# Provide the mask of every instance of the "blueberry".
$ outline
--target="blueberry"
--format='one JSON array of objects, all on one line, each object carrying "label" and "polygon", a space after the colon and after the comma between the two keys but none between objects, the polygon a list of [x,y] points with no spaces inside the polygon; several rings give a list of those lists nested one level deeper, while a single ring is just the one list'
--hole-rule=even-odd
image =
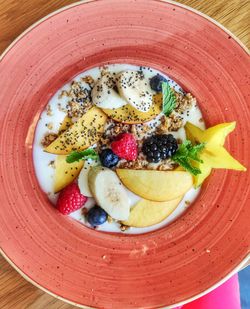
[{"label": "blueberry", "polygon": [[150,85],[151,89],[156,91],[157,92],[162,92],[162,84],[163,82],[167,82],[167,79],[161,75],[159,74],[158,74],[154,76],[150,79]]},{"label": "blueberry", "polygon": [[97,205],[90,209],[87,215],[87,221],[88,221],[90,225],[95,226],[101,225],[107,221],[108,215],[102,208]]},{"label": "blueberry", "polygon": [[115,154],[113,152],[111,149],[105,149],[99,154],[100,160],[103,166],[110,168],[116,166],[119,161],[119,157]]}]

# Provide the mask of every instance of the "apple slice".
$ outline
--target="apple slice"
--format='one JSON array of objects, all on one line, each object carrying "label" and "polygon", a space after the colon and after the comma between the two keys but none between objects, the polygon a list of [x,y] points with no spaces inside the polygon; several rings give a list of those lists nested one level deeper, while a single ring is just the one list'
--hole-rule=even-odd
[{"label": "apple slice", "polygon": [[56,157],[55,162],[54,186],[54,192],[56,193],[58,192],[71,183],[78,175],[83,167],[84,161],[80,160],[82,161],[71,163],[67,163],[66,160],[67,155],[61,155]]},{"label": "apple slice", "polygon": [[141,228],[151,226],[161,222],[165,219],[176,209],[183,197],[183,196],[170,201],[162,202],[158,202],[142,199],[131,209],[128,221],[122,221],[123,224],[128,226]]},{"label": "apple slice", "polygon": [[131,124],[144,123],[149,121],[154,118],[161,113],[162,109],[162,94],[157,94],[153,96],[153,103],[151,106],[150,110],[147,112],[141,112],[136,109],[130,105],[128,104],[119,108],[115,109],[103,109],[104,113],[110,118],[118,122],[126,123]]},{"label": "apple slice", "polygon": [[96,107],[92,107],[92,108],[70,127],[65,131],[54,141],[47,147],[46,146],[45,151],[50,153],[63,155],[68,154],[72,151],[79,151],[83,150],[96,143],[100,138],[104,130],[104,126],[106,122],[107,117],[102,111],[102,110]]},{"label": "apple slice", "polygon": [[121,169],[117,169],[116,171],[123,184],[130,190],[134,193],[146,199],[159,202],[172,200],[184,195],[193,185],[193,179],[192,175],[185,171],[166,171],[144,170]]}]

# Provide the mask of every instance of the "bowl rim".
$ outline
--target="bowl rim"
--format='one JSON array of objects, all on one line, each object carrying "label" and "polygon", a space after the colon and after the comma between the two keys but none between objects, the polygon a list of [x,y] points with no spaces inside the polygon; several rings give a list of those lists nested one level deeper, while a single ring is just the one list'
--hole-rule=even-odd
[{"label": "bowl rim", "polygon": [[[73,3],[62,7],[46,15],[31,25],[13,40],[3,51],[0,55],[0,60],[1,62],[11,49],[28,33],[48,19],[60,13],[76,6],[98,1],[99,0],[80,0]],[[175,1],[171,0],[152,0],[158,2],[169,3],[176,6],[192,12],[204,18],[208,21],[212,23],[230,36],[244,51],[248,55],[250,55],[250,52],[246,45],[234,34],[220,23],[211,17],[204,13],[187,5],[179,3]],[[75,306],[81,308],[94,308],[78,303],[76,303],[68,299],[58,295],[52,292],[48,289],[42,286],[23,272],[11,259],[4,251],[1,247],[0,249],[0,253],[5,260],[27,281],[35,286],[41,290],[58,299],[67,303]],[[212,291],[221,285],[229,279],[235,274],[247,265],[250,261],[250,252],[234,269],[223,278],[212,286],[206,290],[196,295],[181,302],[161,308],[174,308],[177,306],[181,306],[197,299],[203,296]]]},{"label": "bowl rim", "polygon": [[[2,256],[20,275],[27,281],[36,287],[50,295],[60,300],[77,307],[85,309],[93,308],[95,307],[89,307],[85,305],[77,303],[74,302],[68,299],[58,295],[45,288],[32,279],[27,275],[18,267],[15,264],[4,252],[0,247],[0,252]],[[169,308],[169,309],[184,305],[197,299],[207,294],[215,289],[224,283],[228,280],[235,274],[243,268],[249,262],[250,258],[250,254],[249,253],[235,269],[234,269],[222,279],[218,282],[208,289],[194,296],[183,301],[166,307],[161,307],[164,308]]]}]

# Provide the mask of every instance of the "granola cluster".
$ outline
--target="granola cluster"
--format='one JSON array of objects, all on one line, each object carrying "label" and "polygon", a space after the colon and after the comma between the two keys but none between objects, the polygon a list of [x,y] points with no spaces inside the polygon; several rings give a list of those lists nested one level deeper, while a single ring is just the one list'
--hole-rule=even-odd
[{"label": "granola cluster", "polygon": [[176,103],[175,112],[180,113],[178,114],[183,114],[183,112],[195,105],[197,104],[196,98],[193,97],[190,93],[184,94],[176,92],[175,91],[176,99]]},{"label": "granola cluster", "polygon": [[53,133],[50,133],[46,134],[43,138],[41,142],[41,145],[45,148],[49,146],[58,136],[58,134]]},{"label": "granola cluster", "polygon": [[69,100],[66,107],[68,117],[72,119],[72,123],[76,121],[88,111],[93,105],[91,95],[91,88],[94,84],[94,81],[92,77],[88,76],[83,78],[82,77],[82,81],[88,84],[89,87],[84,87],[82,83],[80,82],[73,81],[71,84],[70,90],[68,91],[62,91],[60,97],[66,96],[70,99]]}]

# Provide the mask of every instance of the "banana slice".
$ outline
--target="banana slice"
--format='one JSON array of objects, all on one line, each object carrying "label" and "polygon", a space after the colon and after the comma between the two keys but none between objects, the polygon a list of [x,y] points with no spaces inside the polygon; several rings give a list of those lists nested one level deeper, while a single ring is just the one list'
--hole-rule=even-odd
[{"label": "banana slice", "polygon": [[111,73],[107,72],[97,81],[92,90],[91,94],[93,102],[95,105],[101,108],[110,109],[114,109],[119,108],[127,104],[127,101],[120,97],[120,96],[114,89],[115,85],[116,86],[115,82],[115,78]]},{"label": "banana slice", "polygon": [[88,175],[90,168],[97,165],[98,164],[96,161],[92,161],[88,160],[84,162],[84,165],[78,177],[78,184],[81,194],[85,195],[83,196],[91,197],[93,196],[89,188],[88,179]]},{"label": "banana slice", "polygon": [[91,191],[99,206],[103,208],[111,217],[117,220],[127,220],[129,216],[130,210],[130,202],[126,191],[115,172],[107,168],[99,166],[97,167],[92,167],[89,172],[88,176],[89,186]]},{"label": "banana slice", "polygon": [[129,104],[138,110],[142,112],[148,112],[153,102],[153,95],[154,93],[150,87],[147,79],[143,76],[141,72],[137,71],[128,70],[122,72],[117,75],[117,80],[116,84],[120,94]]}]

